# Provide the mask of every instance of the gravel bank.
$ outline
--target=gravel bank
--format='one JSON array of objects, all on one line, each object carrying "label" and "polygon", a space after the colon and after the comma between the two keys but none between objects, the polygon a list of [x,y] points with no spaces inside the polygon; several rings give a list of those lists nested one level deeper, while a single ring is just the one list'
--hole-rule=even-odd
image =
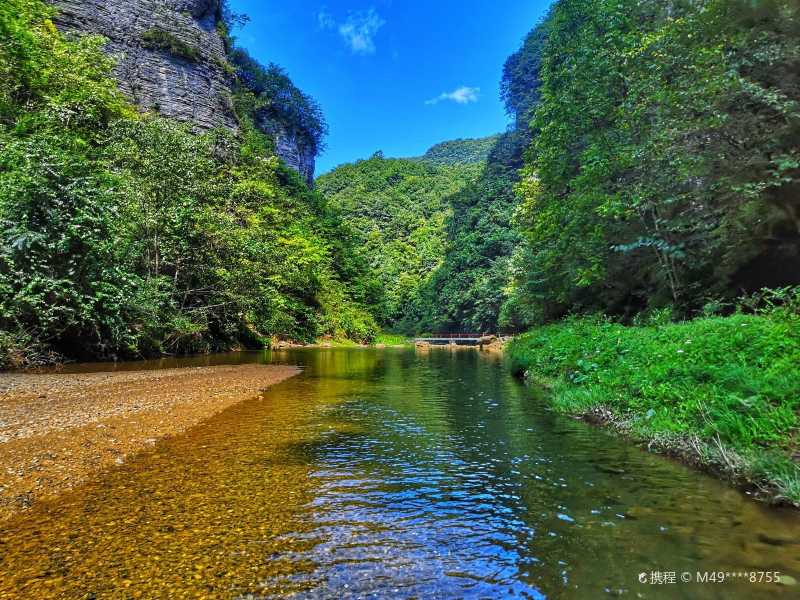
[{"label": "gravel bank", "polygon": [[0,521],[28,508],[38,501],[71,489],[102,469],[123,463],[127,456],[155,443],[161,438],[178,434],[232,405],[255,396],[262,390],[299,373],[298,368],[281,366],[244,365],[113,373],[68,374],[0,374]]}]

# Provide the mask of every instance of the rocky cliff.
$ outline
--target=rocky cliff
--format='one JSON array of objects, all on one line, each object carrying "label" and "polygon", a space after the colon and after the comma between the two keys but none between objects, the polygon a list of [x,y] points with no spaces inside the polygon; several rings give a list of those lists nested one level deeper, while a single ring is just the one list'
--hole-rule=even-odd
[{"label": "rocky cliff", "polygon": [[315,171],[316,149],[310,147],[309,143],[276,120],[271,118],[264,114],[258,114],[256,120],[257,126],[274,140],[276,152],[287,165],[299,173],[310,186],[313,182]]},{"label": "rocky cliff", "polygon": [[[232,103],[234,75],[227,60],[224,41],[217,28],[221,18],[221,0],[51,0],[60,11],[56,21],[61,30],[83,33],[99,34],[108,39],[107,50],[117,58],[116,74],[122,90],[143,110],[154,111],[171,118],[194,123],[200,131],[221,126],[235,130],[237,125]],[[301,142],[279,123],[265,121],[259,125],[274,139],[277,154],[292,168],[299,172],[309,184],[313,181],[315,156]]]}]

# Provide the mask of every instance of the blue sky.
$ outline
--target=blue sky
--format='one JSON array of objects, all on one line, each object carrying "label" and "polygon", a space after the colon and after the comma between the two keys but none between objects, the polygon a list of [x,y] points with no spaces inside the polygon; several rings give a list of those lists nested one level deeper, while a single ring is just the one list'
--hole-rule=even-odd
[{"label": "blue sky", "polygon": [[499,81],[505,59],[519,47],[524,36],[544,14],[551,0],[341,0],[337,1],[231,0],[232,10],[249,15],[251,21],[236,33],[238,43],[263,62],[274,62],[284,67],[297,85],[320,102],[330,126],[326,152],[318,159],[318,173],[323,173],[340,164],[368,157],[380,149],[388,156],[417,156],[437,142],[463,137],[481,137],[504,130],[509,122],[499,98]]}]

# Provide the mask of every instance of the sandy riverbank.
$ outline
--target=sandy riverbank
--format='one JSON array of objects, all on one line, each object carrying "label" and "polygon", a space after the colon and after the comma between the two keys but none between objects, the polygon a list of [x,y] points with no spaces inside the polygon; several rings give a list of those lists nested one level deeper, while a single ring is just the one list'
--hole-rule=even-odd
[{"label": "sandy riverbank", "polygon": [[52,497],[81,483],[99,471],[123,462],[127,456],[153,444],[164,437],[178,434],[232,405],[255,396],[262,390],[299,373],[299,369],[285,366],[244,365],[131,372],[75,374],[0,374],[0,521],[28,508],[38,501]]}]

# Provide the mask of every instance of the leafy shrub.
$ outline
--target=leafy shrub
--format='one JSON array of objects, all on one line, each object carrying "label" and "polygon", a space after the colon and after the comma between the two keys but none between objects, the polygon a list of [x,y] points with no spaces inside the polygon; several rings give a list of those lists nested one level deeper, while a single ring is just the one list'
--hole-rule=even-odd
[{"label": "leafy shrub", "polygon": [[297,88],[283,69],[277,65],[271,64],[266,67],[250,56],[246,49],[236,48],[229,53],[229,59],[236,72],[238,82],[246,92],[253,94],[256,100],[250,108],[252,114],[247,115],[252,121],[257,122],[261,113],[283,125],[287,130],[303,141],[314,155],[323,150],[324,139],[328,129],[322,110],[315,100]]},{"label": "leafy shrub", "polygon": [[48,20],[49,10],[34,0],[15,0],[0,7],[0,29],[8,34],[0,44],[0,64],[9,76],[0,80],[0,97],[5,98],[0,115],[0,329],[11,333],[23,331],[33,346],[53,347],[77,355],[84,353],[103,355],[106,345],[123,346],[127,344],[124,307],[137,278],[118,266],[113,238],[117,234],[115,213],[116,197],[113,179],[99,160],[101,142],[116,120],[134,115],[109,76],[112,62],[101,52],[102,40],[90,37],[67,43]]},{"label": "leafy shrub", "polygon": [[0,370],[20,370],[49,365],[58,361],[61,357],[39,341],[36,337],[27,332],[19,330],[15,331],[0,331]]},{"label": "leafy shrub", "polygon": [[200,58],[200,53],[198,49],[188,44],[173,34],[165,30],[158,28],[152,28],[142,33],[141,40],[143,47],[167,52],[172,55],[190,62],[197,62]]},{"label": "leafy shrub", "polygon": [[764,315],[782,316],[787,318],[800,319],[800,287],[786,287],[784,288],[772,289],[766,288],[752,294],[746,295],[739,299],[738,304],[739,310]]},{"label": "leafy shrub", "polygon": [[365,308],[357,305],[349,300],[342,292],[342,287],[332,283],[325,286],[325,291],[321,297],[324,318],[320,327],[320,334],[336,340],[350,340],[362,343],[372,343],[380,331],[374,318]]}]

